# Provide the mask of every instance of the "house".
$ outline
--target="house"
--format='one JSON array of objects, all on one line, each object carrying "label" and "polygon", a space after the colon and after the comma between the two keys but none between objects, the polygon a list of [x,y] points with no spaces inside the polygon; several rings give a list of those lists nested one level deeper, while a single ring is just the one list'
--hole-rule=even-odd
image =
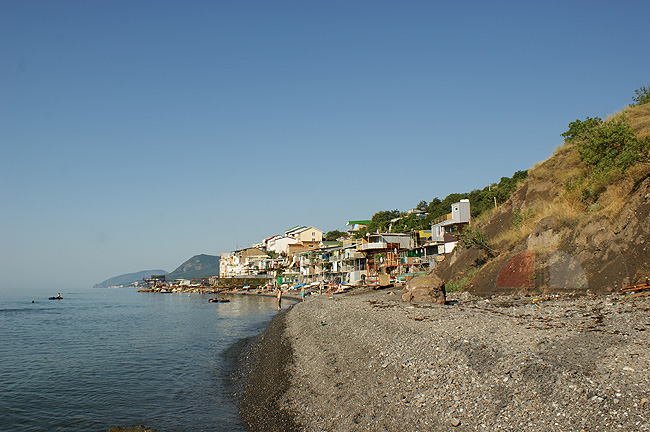
[{"label": "house", "polygon": [[363,238],[362,243],[357,245],[356,250],[364,254],[366,259],[367,273],[367,279],[370,282],[379,281],[381,275],[397,275],[401,264],[400,257],[400,252],[406,250],[411,250],[414,246],[414,242],[410,234],[388,233],[369,233]]},{"label": "house", "polygon": [[354,285],[362,282],[367,276],[367,261],[364,254],[357,251],[356,244],[349,244],[342,247],[342,271],[344,274],[343,282]]},{"label": "house", "polygon": [[368,233],[363,239],[361,244],[357,245],[357,250],[362,252],[367,251],[393,249],[405,249],[413,247],[413,241],[410,234],[392,233]]},{"label": "house", "polygon": [[234,277],[234,252],[228,252],[226,253],[221,253],[220,257],[219,268],[219,277],[223,278],[228,277]]},{"label": "house", "polygon": [[301,242],[313,242],[320,243],[323,238],[323,232],[313,227],[295,227],[285,233],[286,237],[291,237]]},{"label": "house", "polygon": [[289,244],[287,248],[287,255],[292,256],[299,252],[308,251],[312,251],[316,250],[320,248],[320,242],[315,242],[301,241],[303,242],[298,242],[294,244]]},{"label": "house", "polygon": [[[278,235],[274,235],[263,240],[259,247],[264,250],[269,250],[268,247],[269,247],[269,243],[273,242],[277,239],[282,238],[282,236]],[[256,247],[254,244],[253,247]]]},{"label": "house", "polygon": [[300,243],[299,240],[292,237],[275,236],[268,241],[267,244],[266,250],[275,252],[279,254],[282,253],[289,254],[289,246]]},{"label": "house", "polygon": [[456,245],[458,241],[458,237],[453,234],[449,233],[444,233],[444,243],[442,247],[443,247],[444,254],[448,254],[452,252]]},{"label": "house", "polygon": [[297,251],[293,257],[296,268],[297,267],[299,275],[299,281],[302,283],[310,283],[324,280],[323,279],[322,274],[322,267],[323,261],[320,254],[315,250],[305,250],[301,251]]},{"label": "house", "polygon": [[366,227],[371,221],[372,220],[355,220],[351,221],[347,221],[347,232],[351,234],[357,232],[362,229]]},{"label": "house", "polygon": [[328,283],[342,284],[346,283],[351,284],[358,284],[362,279],[360,274],[365,274],[366,266],[366,262],[365,255],[356,251],[356,245],[349,244],[347,245],[338,245],[327,248],[322,248],[318,251],[321,261],[322,273],[322,280]]},{"label": "house", "polygon": [[451,205],[452,212],[433,221],[431,232],[431,236],[428,245],[439,245],[439,253],[450,253],[455,246],[458,240],[454,235],[448,235],[457,232],[461,232],[470,222],[471,217],[470,204],[469,200],[465,199]]},{"label": "house", "polygon": [[272,258],[259,248],[251,247],[227,253],[222,253],[220,261],[220,277],[256,276],[268,273],[268,261]]},{"label": "house", "polygon": [[432,241],[443,241],[444,232],[452,232],[455,227],[460,232],[464,226],[469,224],[471,216],[469,200],[465,199],[451,205],[452,212],[433,221],[432,228]]},{"label": "house", "polygon": [[284,236],[287,237],[291,237],[295,238],[296,233],[308,228],[305,226],[295,226],[295,227],[288,229],[290,230],[285,231]]}]

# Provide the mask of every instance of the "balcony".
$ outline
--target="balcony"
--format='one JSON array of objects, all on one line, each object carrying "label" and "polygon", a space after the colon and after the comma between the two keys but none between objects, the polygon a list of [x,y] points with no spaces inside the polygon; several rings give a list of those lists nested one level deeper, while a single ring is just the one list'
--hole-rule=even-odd
[{"label": "balcony", "polygon": [[357,246],[357,251],[368,251],[377,250],[400,249],[399,243],[375,242],[371,242],[363,244]]},{"label": "balcony", "polygon": [[432,221],[432,225],[436,225],[440,223],[444,222],[453,218],[453,214],[451,213],[447,214],[437,218]]}]

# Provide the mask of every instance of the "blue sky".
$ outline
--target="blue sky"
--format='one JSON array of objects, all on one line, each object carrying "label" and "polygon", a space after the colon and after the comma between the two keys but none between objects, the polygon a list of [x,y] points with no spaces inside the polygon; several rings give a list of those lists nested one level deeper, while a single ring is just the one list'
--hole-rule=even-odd
[{"label": "blue sky", "polygon": [[0,290],[48,288],[57,291],[84,288],[118,274],[158,268],[170,271],[195,254],[228,252],[300,224],[325,230],[344,229],[347,220],[370,218],[376,211],[413,208],[419,201],[477,189],[550,157],[570,121],[588,116],[606,117],[630,104],[635,90],[650,83],[650,1],[535,1],[531,2],[351,1],[5,1],[0,2]]}]

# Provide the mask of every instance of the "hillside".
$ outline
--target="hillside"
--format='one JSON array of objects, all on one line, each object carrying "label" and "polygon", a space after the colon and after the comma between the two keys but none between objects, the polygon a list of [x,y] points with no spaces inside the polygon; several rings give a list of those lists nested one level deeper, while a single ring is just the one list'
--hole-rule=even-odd
[{"label": "hillside", "polygon": [[[646,138],[650,136],[650,104],[629,107],[599,126],[590,119],[568,125],[581,133],[569,134],[565,144],[548,159],[529,170],[529,174],[510,199],[498,208],[476,220],[466,235],[478,235],[488,240],[489,248],[470,247],[458,248],[437,267],[435,272],[447,282],[477,294],[487,295],[499,292],[552,292],[560,290],[584,292],[607,292],[626,285],[644,282],[650,275],[650,168]],[[601,158],[619,145],[619,135],[611,133],[617,127],[617,122],[627,122],[636,138],[645,144],[640,159],[613,159],[603,162]],[[598,127],[617,138],[598,152],[588,153],[584,148],[598,140],[584,140],[586,131],[590,133]],[[588,157],[601,157],[596,163]],[[577,136],[583,140],[568,139]]]},{"label": "hillside", "polygon": [[140,281],[144,278],[148,278],[152,275],[162,275],[168,273],[164,270],[146,270],[138,272],[125,274],[113,277],[106,280],[100,283],[94,285],[94,288],[105,288],[113,286],[126,286],[131,284],[137,281]]},{"label": "hillside", "polygon": [[166,275],[166,280],[187,279],[217,276],[219,275],[219,265],[220,257],[210,255],[200,254],[189,259],[172,272]]}]

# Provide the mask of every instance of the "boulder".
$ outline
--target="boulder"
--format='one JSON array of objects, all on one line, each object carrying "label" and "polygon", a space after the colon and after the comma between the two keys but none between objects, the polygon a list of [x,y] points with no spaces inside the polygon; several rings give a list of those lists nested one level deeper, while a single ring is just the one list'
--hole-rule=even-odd
[{"label": "boulder", "polygon": [[410,280],[402,291],[402,300],[406,302],[421,303],[428,303],[445,304],[446,298],[445,285],[441,278],[434,274],[430,274],[428,275],[421,275]]}]

